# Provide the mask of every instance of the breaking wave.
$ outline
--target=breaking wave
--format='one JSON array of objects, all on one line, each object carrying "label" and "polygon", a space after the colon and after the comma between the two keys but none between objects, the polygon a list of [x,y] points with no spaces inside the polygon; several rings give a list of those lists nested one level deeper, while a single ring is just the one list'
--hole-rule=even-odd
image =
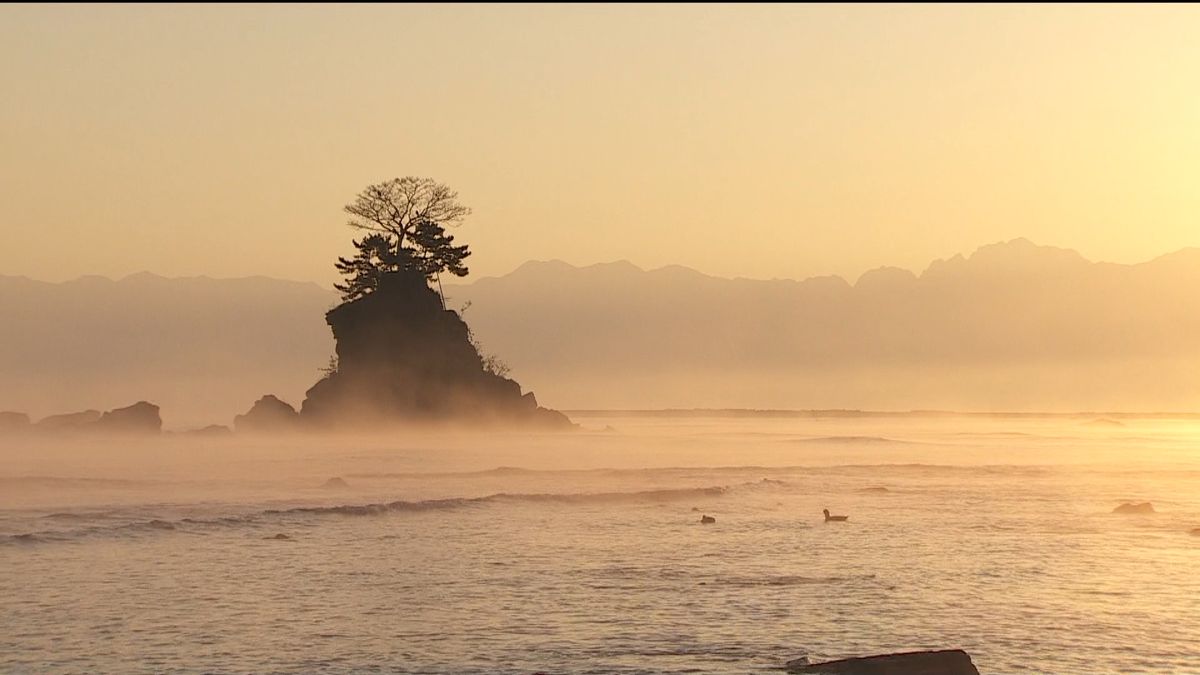
[{"label": "breaking wave", "polygon": [[[72,530],[45,531],[7,535],[0,542],[25,543],[48,541],[63,541],[92,536],[163,531],[192,531],[215,528],[267,524],[280,519],[311,516],[377,516],[395,513],[411,513],[479,507],[495,504],[550,504],[573,505],[634,503],[657,503],[718,498],[731,491],[782,485],[783,481],[764,479],[759,481],[732,486],[716,486],[619,492],[540,494],[498,493],[481,497],[433,499],[429,500],[322,506],[300,506],[278,509],[268,509],[248,514],[215,518],[143,519],[116,525],[84,527]],[[44,517],[68,522],[89,520],[88,514],[54,513]]]}]

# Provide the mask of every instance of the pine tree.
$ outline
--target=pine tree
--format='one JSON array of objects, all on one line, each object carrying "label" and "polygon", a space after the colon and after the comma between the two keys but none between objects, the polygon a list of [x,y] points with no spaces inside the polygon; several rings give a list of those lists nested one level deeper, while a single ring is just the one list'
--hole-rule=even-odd
[{"label": "pine tree", "polygon": [[431,179],[406,177],[368,186],[344,210],[351,215],[349,226],[372,233],[353,243],[358,251],[351,259],[339,257],[334,267],[347,278],[335,286],[348,302],[377,290],[384,274],[403,271],[418,272],[432,282],[443,272],[462,277],[469,273],[464,261],[471,254],[467,245],[455,245],[453,236],[446,232],[446,227],[458,224],[471,211],[457,202],[457,193]]}]

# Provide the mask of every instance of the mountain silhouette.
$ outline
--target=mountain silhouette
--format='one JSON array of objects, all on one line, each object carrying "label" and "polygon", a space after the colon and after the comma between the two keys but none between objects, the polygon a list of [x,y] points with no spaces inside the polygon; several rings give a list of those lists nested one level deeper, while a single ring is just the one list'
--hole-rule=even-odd
[{"label": "mountain silhouette", "polygon": [[[675,265],[646,271],[626,261],[576,267],[560,261],[528,262],[506,275],[445,287],[448,307],[460,310],[485,350],[507,361],[515,378],[554,408],[716,407],[1025,410],[1200,410],[1200,249],[1186,249],[1134,265],[1092,262],[1073,251],[1017,239],[932,263],[920,274],[887,266],[868,271],[851,283],[835,275],[799,280],[725,279]],[[267,391],[298,404],[334,351],[324,313],[339,302],[336,294],[317,285],[256,277],[243,279],[175,278],[138,274],[116,281],[93,276],[57,284],[0,276],[0,410],[26,411],[33,419],[61,411],[116,408],[141,399],[160,404],[166,428],[228,423]]]},{"label": "mountain silhouette", "polygon": [[34,419],[62,411],[117,408],[142,399],[160,404],[167,428],[199,426],[217,421],[228,425],[235,414],[244,411],[267,390],[299,397],[327,362],[334,348],[322,315],[338,301],[335,293],[315,285],[257,277],[238,279],[170,278],[141,272],[116,281],[93,275],[62,283],[40,282],[21,277],[0,277],[0,410],[27,411]]},{"label": "mountain silhouette", "polygon": [[577,268],[558,261],[526,263],[509,275],[446,288],[451,306],[470,304],[466,317],[485,347],[503,355],[527,385],[551,393],[559,407],[821,407],[1018,409],[1178,409],[1200,407],[1200,249],[1186,249],[1137,265],[1089,262],[1076,252],[1015,239],[935,262],[919,274],[887,266],[866,272],[852,284],[835,275],[797,280],[722,279],[677,266],[643,270],[625,261]]}]

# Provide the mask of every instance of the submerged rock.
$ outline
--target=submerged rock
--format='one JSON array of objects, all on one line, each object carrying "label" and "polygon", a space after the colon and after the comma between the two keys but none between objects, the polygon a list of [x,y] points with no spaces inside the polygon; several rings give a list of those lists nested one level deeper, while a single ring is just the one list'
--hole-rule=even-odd
[{"label": "submerged rock", "polygon": [[817,673],[829,675],[980,675],[967,652],[956,650],[921,651],[852,658],[814,664],[808,663],[806,658],[788,662],[784,669],[789,673]]},{"label": "submerged rock", "polygon": [[329,479],[322,484],[322,487],[326,489],[343,489],[349,487],[346,481],[340,477],[334,477]]},{"label": "submerged rock", "polygon": [[269,540],[291,540],[292,538],[288,535],[281,533],[279,533],[272,536],[264,537],[264,539]]},{"label": "submerged rock", "polygon": [[194,429],[184,432],[187,435],[192,436],[215,437],[224,437],[232,435],[233,431],[229,427],[224,425],[212,424],[198,429]]},{"label": "submerged rock", "polygon": [[256,401],[247,413],[234,417],[234,429],[239,432],[275,432],[296,430],[299,420],[299,415],[294,407],[273,395],[268,394]]},{"label": "submerged rock", "polygon": [[309,389],[300,411],[305,422],[322,427],[375,427],[394,423],[443,421],[530,425],[551,428],[570,428],[574,426],[564,414],[540,407],[532,393],[522,393],[520,385],[488,366],[476,348],[467,325],[457,313],[445,308],[422,274],[407,272],[386,273],[375,291],[334,308],[325,316],[336,340],[337,368]]},{"label": "submerged rock", "polygon": [[886,493],[890,491],[887,487],[879,486],[872,486],[868,487],[860,488],[860,492],[873,493]]},{"label": "submerged rock", "polygon": [[93,429],[110,433],[136,433],[157,434],[161,432],[162,423],[158,406],[145,401],[140,401],[132,405],[106,412],[95,422]]},{"label": "submerged rock", "polygon": [[1131,514],[1154,514],[1155,510],[1150,502],[1132,503],[1126,502],[1116,507],[1112,513]]},{"label": "submerged rock", "polygon": [[1195,528],[1190,531],[1191,536],[1200,536],[1200,528]]}]

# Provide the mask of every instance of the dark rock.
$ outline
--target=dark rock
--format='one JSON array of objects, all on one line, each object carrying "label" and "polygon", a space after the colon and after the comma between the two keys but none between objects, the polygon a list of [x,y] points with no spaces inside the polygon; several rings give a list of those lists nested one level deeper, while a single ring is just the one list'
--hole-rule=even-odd
[{"label": "dark rock", "polygon": [[346,481],[340,477],[333,477],[323,483],[322,487],[328,489],[343,489],[349,487]]},{"label": "dark rock", "polygon": [[140,401],[132,405],[112,410],[105,413],[92,425],[92,429],[108,433],[134,433],[157,434],[161,432],[162,423],[158,406],[145,401]]},{"label": "dark rock", "polygon": [[845,659],[809,665],[806,659],[789,662],[784,669],[789,673],[818,673],[830,675],[980,675],[967,652],[960,650],[940,650],[889,654]]},{"label": "dark rock", "polygon": [[445,309],[439,296],[429,287],[423,275],[398,271],[384,276],[375,292],[342,304],[327,313],[326,318],[336,341],[337,369],[310,388],[300,411],[305,421],[321,427],[356,426],[411,422],[445,421],[532,425],[548,428],[570,428],[574,426],[563,413],[540,407],[532,393],[522,394],[519,383],[485,369],[483,360],[473,343],[467,326],[456,312]]},{"label": "dark rock", "polygon": [[273,395],[268,394],[257,400],[246,414],[236,416],[234,420],[234,429],[239,432],[270,432],[291,431],[297,428],[299,420],[299,414],[292,406]]},{"label": "dark rock", "polygon": [[30,418],[26,413],[18,412],[0,412],[0,433],[23,431],[28,430],[31,426]]},{"label": "dark rock", "polygon": [[38,431],[83,431],[99,420],[101,416],[100,410],[87,410],[82,412],[52,415],[38,421],[34,426]]},{"label": "dark rock", "polygon": [[276,534],[268,537],[264,537],[264,539],[269,540],[291,540],[292,538],[288,535],[281,533]]},{"label": "dark rock", "polygon": [[703,524],[712,524],[716,522],[715,517],[711,517],[706,515],[702,515],[700,522]]},{"label": "dark rock", "polygon": [[1127,502],[1116,507],[1112,513],[1131,514],[1154,514],[1155,510],[1150,502],[1132,503]]}]

